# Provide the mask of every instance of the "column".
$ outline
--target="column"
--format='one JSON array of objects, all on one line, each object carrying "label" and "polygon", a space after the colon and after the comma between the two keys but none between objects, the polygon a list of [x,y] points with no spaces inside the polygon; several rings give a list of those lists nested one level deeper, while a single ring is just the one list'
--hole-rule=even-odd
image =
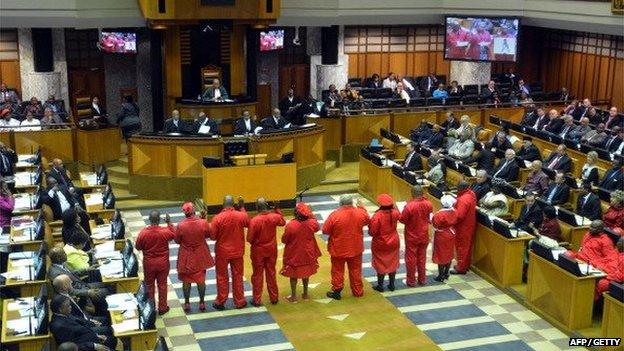
[{"label": "column", "polygon": [[450,81],[456,80],[460,85],[473,84],[486,84],[489,82],[491,75],[491,62],[482,62],[460,61],[450,61]]},{"label": "column", "polygon": [[335,84],[338,89],[342,89],[348,80],[348,55],[344,55],[344,26],[340,26],[338,38],[338,63],[335,65],[326,65],[322,64],[322,59],[321,50],[322,46],[321,39],[321,27],[307,27],[307,49],[310,56],[310,94],[320,100],[322,91],[328,89],[330,84]]}]

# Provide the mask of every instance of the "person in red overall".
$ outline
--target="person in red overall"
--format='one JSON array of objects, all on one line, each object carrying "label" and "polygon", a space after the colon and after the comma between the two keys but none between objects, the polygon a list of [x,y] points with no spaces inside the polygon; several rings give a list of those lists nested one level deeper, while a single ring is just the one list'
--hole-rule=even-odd
[{"label": "person in red overall", "polygon": [[447,57],[449,59],[457,59],[464,58],[468,39],[468,33],[457,23],[453,23],[447,27],[449,27],[447,37],[447,48],[448,52]]},{"label": "person in red overall", "polygon": [[385,275],[388,274],[389,280],[388,288],[391,292],[395,290],[395,278],[396,272],[399,267],[399,257],[400,241],[397,229],[397,224],[401,213],[394,207],[394,203],[392,197],[387,194],[380,194],[377,198],[377,202],[380,207],[371,218],[369,228],[369,234],[372,238],[371,248],[372,254],[372,266],[377,273],[377,285],[373,288],[380,292],[384,292],[384,283]]},{"label": "person in red overall", "polygon": [[290,279],[291,294],[285,298],[289,302],[297,302],[297,296],[296,292],[298,279],[302,279],[303,287],[302,300],[309,300],[308,289],[309,276],[315,275],[319,267],[318,258],[322,255],[315,238],[315,234],[320,228],[317,220],[309,207],[305,204],[300,202],[295,207],[294,219],[288,222],[281,240],[285,245],[283,257],[283,267],[280,273]]},{"label": "person in red overall", "polygon": [[465,53],[468,58],[475,60],[492,60],[492,44],[493,40],[491,35],[483,23],[477,25],[476,31],[468,35],[468,45],[465,50]]},{"label": "person in red overall", "polygon": [[619,229],[624,229],[624,191],[620,190],[614,190],[610,195],[610,205],[606,212],[603,215],[603,220],[606,227],[612,229],[621,228]]},{"label": "person in red overall", "polygon": [[450,265],[453,258],[453,247],[455,232],[454,226],[458,223],[455,209],[453,207],[455,200],[452,195],[443,195],[441,199],[442,208],[432,216],[431,220],[434,230],[433,252],[432,261],[438,265],[438,275],[433,279],[440,282],[448,279]]},{"label": "person in red overall", "polygon": [[256,202],[256,209],[259,214],[250,220],[247,235],[247,240],[251,245],[251,257],[253,273],[251,278],[253,294],[251,305],[258,307],[262,305],[263,275],[266,275],[267,287],[271,304],[277,304],[278,300],[278,288],[276,278],[277,244],[276,239],[276,227],[286,225],[283,215],[276,205],[272,211],[264,198],[259,198]]},{"label": "person in red overall", "polygon": [[210,237],[210,226],[208,221],[195,215],[195,209],[192,203],[188,202],[181,206],[185,217],[178,225],[175,231],[174,241],[179,244],[178,258],[177,263],[178,279],[183,282],[183,293],[185,302],[183,306],[184,312],[189,312],[191,308],[189,301],[191,284],[196,283],[199,297],[199,311],[206,311],[204,300],[205,292],[205,284],[206,270],[214,265],[214,261],[207,243],[206,239]]},{"label": "person in red overall", "polygon": [[217,284],[217,296],[212,306],[217,310],[225,310],[224,305],[228,298],[229,290],[229,282],[228,265],[232,274],[232,285],[234,305],[237,308],[244,308],[248,303],[245,301],[243,283],[244,265],[243,259],[245,247],[245,239],[244,235],[245,227],[249,227],[249,219],[244,207],[244,202],[242,198],[238,198],[238,206],[235,207],[233,197],[228,195],[224,197],[223,210],[213,218],[212,223],[211,238],[216,241],[215,247]]},{"label": "person in red overall", "polygon": [[353,198],[349,195],[344,195],[340,197],[340,207],[331,213],[325,222],[322,229],[323,233],[329,236],[328,245],[328,250],[331,257],[331,274],[332,290],[325,294],[329,297],[337,300],[341,300],[341,292],[344,286],[344,266],[346,263],[348,267],[350,286],[353,296],[358,297],[363,296],[362,272],[362,254],[364,249],[363,240],[363,227],[369,224],[370,218],[360,199],[356,208],[353,204]]},{"label": "person in red overall", "polygon": [[616,256],[610,258],[603,266],[603,270],[607,275],[606,277],[599,280],[596,285],[595,292],[595,300],[599,300],[602,296],[603,292],[608,291],[610,282],[614,281],[618,283],[624,283],[624,238],[621,236],[616,245],[618,253]]},{"label": "person in red overall", "polygon": [[451,274],[466,274],[470,266],[472,253],[473,241],[476,229],[476,213],[477,199],[475,194],[470,188],[467,182],[461,181],[458,185],[457,199],[454,207],[456,212],[457,222],[462,224],[455,228],[456,232],[455,239],[456,258],[457,262],[453,270],[450,271]]},{"label": "person in red overall", "polygon": [[596,268],[604,271],[608,262],[619,254],[609,236],[603,232],[604,226],[602,220],[595,220],[590,223],[589,231],[584,235],[578,252],[567,251],[567,254],[572,257],[583,261],[590,264]]},{"label": "person in red overall", "polygon": [[160,227],[160,221],[161,219],[159,211],[154,210],[150,212],[149,219],[150,225],[141,230],[138,235],[135,244],[136,249],[143,252],[143,259],[144,277],[148,291],[148,295],[150,299],[155,300],[155,282],[157,282],[158,288],[158,312],[160,316],[170,311],[167,303],[167,291],[168,287],[167,278],[170,270],[169,253],[169,241],[174,240],[174,233],[168,213],[165,218],[168,227]]},{"label": "person in red overall", "polygon": [[418,274],[418,284],[423,286],[426,282],[426,254],[429,243],[429,227],[430,219],[433,209],[431,202],[423,195],[422,186],[416,185],[411,188],[412,199],[408,202],[403,210],[399,219],[405,226],[404,232],[405,242],[406,285],[413,287],[416,285],[416,271]]}]

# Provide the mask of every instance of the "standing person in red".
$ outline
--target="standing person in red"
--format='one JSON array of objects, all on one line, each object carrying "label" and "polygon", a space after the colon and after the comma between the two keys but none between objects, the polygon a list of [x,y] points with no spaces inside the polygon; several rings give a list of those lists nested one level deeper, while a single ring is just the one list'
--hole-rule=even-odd
[{"label": "standing person in red", "polygon": [[441,200],[442,208],[432,216],[432,223],[434,230],[433,252],[432,261],[438,265],[438,276],[433,279],[440,282],[448,279],[450,265],[453,258],[453,245],[455,233],[454,226],[458,223],[455,209],[453,207],[455,200],[453,196],[449,195],[442,195]]},{"label": "standing person in red", "polygon": [[457,223],[462,223],[456,229],[455,242],[457,263],[452,271],[449,272],[452,274],[466,274],[471,264],[471,260],[473,241],[476,229],[476,213],[477,199],[475,194],[470,188],[467,182],[461,181],[457,187],[457,199],[454,207],[456,212],[457,219]]},{"label": "standing person in red", "polygon": [[263,275],[266,275],[267,287],[271,304],[277,304],[278,300],[278,289],[275,270],[277,257],[276,227],[286,225],[283,215],[277,206],[270,210],[269,206],[264,198],[258,198],[256,202],[256,209],[259,214],[250,220],[247,236],[247,240],[251,245],[251,257],[253,273],[251,278],[252,282],[253,297],[251,301],[252,305],[258,307],[262,305]]},{"label": "standing person in red", "polygon": [[286,225],[284,234],[282,237],[282,242],[285,246],[283,257],[283,267],[280,273],[284,276],[290,278],[291,294],[285,298],[289,302],[296,302],[297,298],[296,291],[298,278],[302,280],[303,286],[302,300],[309,300],[308,288],[309,277],[317,273],[318,266],[318,257],[322,256],[314,235],[320,228],[317,220],[309,207],[305,204],[300,202],[296,206],[294,216],[296,217]]},{"label": "standing person in red", "polygon": [[206,310],[204,299],[205,295],[205,288],[206,270],[215,265],[207,243],[206,239],[210,237],[210,226],[206,219],[195,216],[195,209],[192,203],[188,202],[181,207],[185,217],[178,225],[176,229],[174,238],[179,247],[177,265],[178,279],[183,282],[183,293],[185,302],[183,308],[185,312],[189,312],[191,308],[189,301],[191,284],[196,283],[199,297],[199,310],[203,312]]},{"label": "standing person in red", "polygon": [[395,278],[396,272],[399,266],[399,257],[400,241],[397,229],[397,224],[401,213],[394,207],[394,203],[392,197],[387,194],[380,194],[377,198],[377,202],[380,207],[371,218],[369,228],[369,235],[373,238],[371,243],[372,259],[372,266],[377,273],[377,285],[373,288],[380,292],[384,292],[384,279],[386,274],[388,274],[389,280],[388,288],[391,292],[395,290]]},{"label": "standing person in red", "polygon": [[245,247],[245,240],[244,233],[245,227],[249,227],[249,219],[244,207],[244,202],[242,198],[238,198],[238,206],[235,208],[233,196],[228,195],[224,197],[223,210],[213,218],[211,234],[211,238],[216,241],[215,248],[216,264],[217,286],[217,296],[212,306],[217,310],[225,310],[224,305],[228,298],[229,292],[229,282],[228,265],[231,271],[232,285],[234,305],[237,308],[244,308],[247,304],[244,296],[243,279],[244,269],[243,258]]},{"label": "standing person in red", "polygon": [[344,195],[340,197],[340,207],[331,213],[323,225],[323,233],[329,236],[328,245],[328,249],[331,259],[332,290],[325,294],[329,297],[337,300],[341,300],[341,292],[344,286],[344,266],[346,262],[348,267],[350,286],[353,296],[358,297],[363,296],[362,272],[362,254],[364,249],[363,240],[363,227],[369,224],[370,220],[369,216],[360,199],[356,208],[353,204],[353,198],[349,195]]},{"label": "standing person in red", "polygon": [[590,223],[589,231],[584,235],[579,249],[576,253],[569,251],[568,254],[572,257],[584,261],[601,270],[607,265],[608,261],[619,255],[608,235],[603,232],[604,228],[604,223],[600,220],[595,220]]},{"label": "standing person in red", "polygon": [[412,199],[406,205],[402,212],[399,220],[405,224],[404,236],[405,240],[406,285],[413,287],[416,285],[416,270],[418,273],[418,284],[423,286],[426,282],[426,253],[429,242],[429,227],[430,219],[433,209],[431,202],[423,195],[422,186],[416,185],[411,188]]},{"label": "standing person in red", "polygon": [[167,303],[167,290],[168,286],[167,279],[170,270],[169,253],[169,241],[174,239],[173,227],[168,214],[166,215],[165,220],[167,227],[160,227],[160,212],[155,210],[150,213],[149,217],[150,225],[140,231],[136,240],[135,245],[137,250],[143,251],[143,257],[144,277],[148,290],[149,298],[154,300],[155,292],[155,281],[157,281],[158,289],[158,312],[160,316],[170,311]]}]

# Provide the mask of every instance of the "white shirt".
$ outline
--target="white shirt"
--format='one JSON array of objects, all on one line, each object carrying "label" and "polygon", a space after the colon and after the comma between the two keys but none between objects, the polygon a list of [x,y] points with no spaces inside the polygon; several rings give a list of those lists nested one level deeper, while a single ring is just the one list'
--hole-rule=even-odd
[{"label": "white shirt", "polygon": [[402,79],[402,82],[404,86],[407,90],[414,90],[414,88],[412,84],[408,81],[406,79]]},{"label": "white shirt", "polygon": [[388,78],[387,78],[383,80],[383,84],[382,84],[384,88],[390,88],[394,91],[396,88],[397,84],[396,80],[392,80],[392,81]]},{"label": "white shirt", "polygon": [[33,118],[30,122],[27,118],[21,122],[21,126],[20,130],[23,131],[37,131],[41,130],[41,122],[37,119]]},{"label": "white shirt", "polygon": [[243,120],[245,124],[246,131],[252,131],[251,124],[251,120],[249,119],[243,119]]},{"label": "white shirt", "polygon": [[[61,209],[61,213],[65,212],[67,210],[71,207],[69,203],[64,195],[61,191],[56,192],[56,193],[58,196],[60,204]],[[51,189],[48,193],[48,195],[52,198],[53,198],[55,193],[53,189]]]},{"label": "white shirt", "polygon": [[213,89],[214,93],[214,99],[222,98],[221,97],[221,95],[220,88],[215,88]]},{"label": "white shirt", "polygon": [[408,105],[410,102],[410,97],[408,93],[406,92],[408,91],[402,90],[400,94],[400,97],[405,100]]},{"label": "white shirt", "polygon": [[[5,119],[1,119],[0,122],[0,127],[15,127],[20,126],[20,122],[17,120],[13,118],[9,118],[11,119],[7,122]],[[9,130],[11,129],[7,128],[3,130]]]},{"label": "white shirt", "polygon": [[99,116],[100,114],[101,116],[101,111],[99,107],[100,106],[96,104],[92,104],[92,108],[96,110]]}]

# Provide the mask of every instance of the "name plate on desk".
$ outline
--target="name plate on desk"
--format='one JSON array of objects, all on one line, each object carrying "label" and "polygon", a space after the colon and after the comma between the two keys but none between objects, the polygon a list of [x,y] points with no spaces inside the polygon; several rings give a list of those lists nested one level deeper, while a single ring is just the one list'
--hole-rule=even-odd
[{"label": "name plate on desk", "polygon": [[266,163],[267,154],[252,154],[250,155],[242,155],[230,156],[230,159],[235,166],[258,165],[262,165]]}]

